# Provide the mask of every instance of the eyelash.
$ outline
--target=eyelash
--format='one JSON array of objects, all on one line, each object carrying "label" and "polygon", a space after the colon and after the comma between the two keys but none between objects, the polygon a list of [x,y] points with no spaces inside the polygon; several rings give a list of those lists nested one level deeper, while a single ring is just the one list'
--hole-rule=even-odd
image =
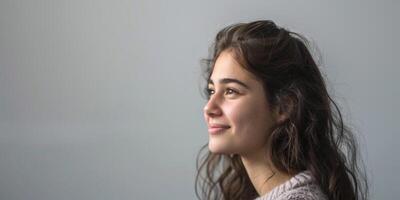
[{"label": "eyelash", "polygon": [[[229,94],[238,94],[240,93],[235,90],[231,88],[227,88],[226,91],[233,91]],[[215,91],[214,90],[209,88],[208,87],[207,92],[208,96],[211,96],[213,94],[215,93],[211,93]]]}]

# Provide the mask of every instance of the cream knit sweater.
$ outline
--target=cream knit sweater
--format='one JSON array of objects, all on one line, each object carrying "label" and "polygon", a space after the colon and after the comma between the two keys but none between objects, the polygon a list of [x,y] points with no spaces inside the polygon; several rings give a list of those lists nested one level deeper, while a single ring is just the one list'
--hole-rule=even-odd
[{"label": "cream knit sweater", "polygon": [[262,196],[255,199],[256,200],[327,200],[327,197],[323,193],[320,188],[316,183],[309,171],[303,171],[293,177],[289,180],[276,187],[266,194]]}]

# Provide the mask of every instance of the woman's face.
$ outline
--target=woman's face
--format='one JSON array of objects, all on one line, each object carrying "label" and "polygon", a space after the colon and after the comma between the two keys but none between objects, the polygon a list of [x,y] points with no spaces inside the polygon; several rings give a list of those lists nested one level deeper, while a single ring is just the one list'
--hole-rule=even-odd
[{"label": "woman's face", "polygon": [[225,154],[235,154],[244,155],[254,153],[265,149],[266,140],[271,128],[274,124],[274,115],[272,114],[261,82],[257,80],[252,74],[243,69],[239,63],[237,63],[230,51],[223,51],[216,60],[210,79],[208,86],[210,97],[204,108],[204,114],[205,120],[208,126],[209,138],[209,148],[211,152]]}]

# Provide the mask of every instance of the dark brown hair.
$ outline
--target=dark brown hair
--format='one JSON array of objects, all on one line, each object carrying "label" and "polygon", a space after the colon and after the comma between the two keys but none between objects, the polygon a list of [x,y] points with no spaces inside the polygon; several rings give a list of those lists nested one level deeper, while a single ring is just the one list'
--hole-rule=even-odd
[{"label": "dark brown hair", "polygon": [[[269,156],[275,169],[292,175],[308,169],[315,178],[322,190],[330,200],[355,199],[367,199],[368,189],[366,174],[358,154],[357,144],[353,133],[344,123],[338,106],[328,93],[323,77],[308,48],[309,42],[301,35],[277,26],[274,22],[267,20],[261,20],[248,23],[233,24],[223,29],[216,35],[215,42],[212,47],[211,58],[205,59],[206,63],[205,77],[208,84],[216,60],[222,51],[231,50],[242,67],[253,74],[262,81],[271,109],[277,108],[288,111],[289,116],[286,121],[277,125],[269,136],[267,141]],[[215,154],[209,151],[206,143],[200,151],[197,159],[196,194],[199,199],[255,199],[258,195],[247,174],[239,155],[231,155]],[[206,149],[206,154],[201,154]]]}]

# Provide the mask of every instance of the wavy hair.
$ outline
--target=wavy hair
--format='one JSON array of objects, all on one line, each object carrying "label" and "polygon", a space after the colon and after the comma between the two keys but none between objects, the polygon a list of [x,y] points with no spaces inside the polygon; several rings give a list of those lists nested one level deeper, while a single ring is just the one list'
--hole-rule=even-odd
[{"label": "wavy hair", "polygon": [[[324,79],[308,48],[310,43],[299,34],[277,26],[272,20],[260,20],[255,22],[233,24],[219,31],[212,46],[210,58],[206,59],[205,79],[208,83],[216,60],[222,51],[231,50],[235,58],[243,68],[253,74],[262,81],[267,99],[270,103],[271,109],[277,108],[287,111],[289,117],[283,123],[276,125],[266,141],[270,152],[268,156],[277,170],[293,175],[305,170],[309,170],[329,200],[356,199],[367,199],[368,189],[367,179],[363,163],[359,155],[356,139],[352,131],[344,124],[340,110],[338,106],[328,93]],[[256,198],[258,195],[247,174],[239,155],[233,155],[215,154],[209,151],[206,144],[201,149],[197,157],[196,165],[197,173],[195,183],[196,196],[200,199],[224,199],[235,200]]]}]

